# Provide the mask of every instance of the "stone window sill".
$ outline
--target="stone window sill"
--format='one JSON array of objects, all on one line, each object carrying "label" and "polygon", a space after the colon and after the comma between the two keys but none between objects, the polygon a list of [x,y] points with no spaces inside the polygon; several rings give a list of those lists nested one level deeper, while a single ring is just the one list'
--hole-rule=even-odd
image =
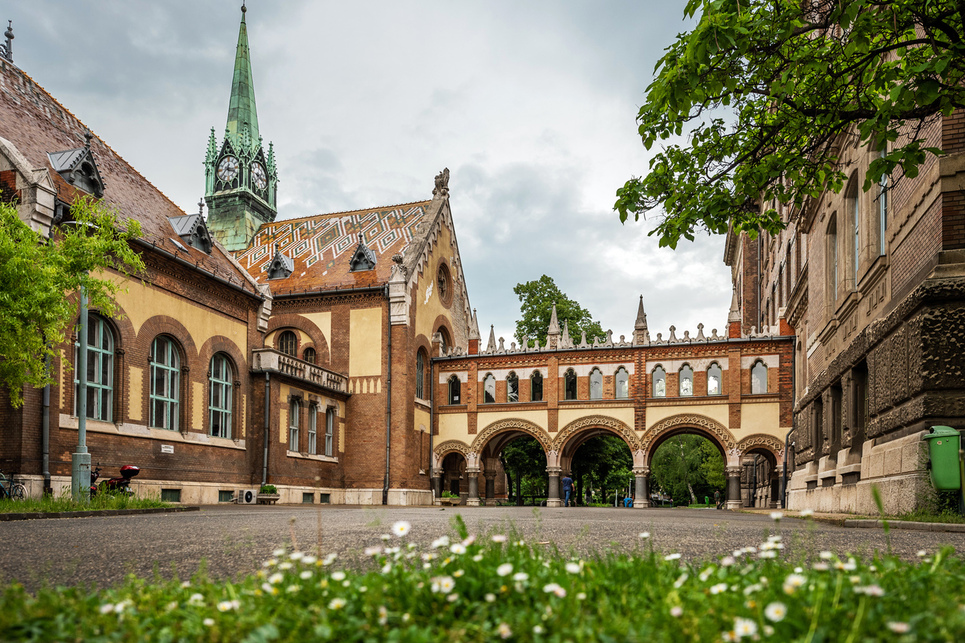
[{"label": "stone window sill", "polygon": [[[110,434],[128,437],[135,437],[177,443],[189,443],[222,448],[245,450],[246,442],[241,439],[237,440],[212,436],[196,432],[185,432],[154,428],[139,424],[125,423],[114,423],[88,419],[86,423],[87,432]],[[60,428],[78,430],[78,417],[60,414]]]},{"label": "stone window sill", "polygon": [[314,454],[308,454],[288,450],[286,454],[288,457],[293,458],[318,461],[319,462],[338,463],[338,459],[337,457]]}]

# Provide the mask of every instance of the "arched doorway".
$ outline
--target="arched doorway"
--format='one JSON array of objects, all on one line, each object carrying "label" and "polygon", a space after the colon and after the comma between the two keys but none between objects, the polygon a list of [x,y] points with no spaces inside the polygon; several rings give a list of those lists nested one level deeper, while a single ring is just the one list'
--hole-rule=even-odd
[{"label": "arched doorway", "polygon": [[458,441],[451,441],[439,445],[434,451],[433,458],[434,465],[431,474],[433,489],[436,499],[442,497],[443,493],[450,493],[460,498],[465,502],[469,494],[469,481],[468,476],[469,462],[467,457],[469,448],[463,443]]},{"label": "arched doorway", "polygon": [[726,492],[726,479],[725,456],[719,445],[699,432],[693,433],[683,430],[666,435],[654,448],[649,463],[651,482],[650,487],[651,503],[660,506],[704,506],[712,503],[717,504]]},{"label": "arched doorway", "polygon": [[[635,498],[641,492],[638,488],[637,479],[642,473],[634,453],[638,448],[636,435],[628,425],[612,417],[593,415],[574,421],[563,427],[554,440],[552,451],[558,454],[558,472],[555,479],[568,475],[573,479],[576,487],[575,495],[581,502],[586,503],[588,487],[596,485],[591,500],[607,502],[611,499],[619,502],[628,497]],[[590,474],[589,469],[597,464],[602,451],[609,457],[609,461],[603,463],[601,475]],[[548,468],[552,482],[554,473]],[[608,489],[608,493],[603,497],[603,489]]]},{"label": "arched doorway", "polygon": [[783,464],[783,444],[775,437],[757,433],[744,439],[736,446],[741,458],[741,490],[743,507],[776,508],[781,505],[780,488],[780,481]]},{"label": "arched doorway", "polygon": [[[509,485],[513,484],[514,499],[517,503],[525,496],[532,502],[537,502],[544,497],[552,498],[553,490],[552,479],[547,479],[545,475],[554,459],[549,450],[551,443],[549,436],[541,427],[529,421],[517,419],[509,419],[496,422],[483,429],[477,436],[470,448],[468,475],[471,480],[468,504],[495,504],[498,499],[509,498]],[[503,456],[508,446],[516,462],[508,462]],[[527,480],[530,484],[527,494],[522,493]],[[478,491],[481,482],[483,490],[482,499]]]}]

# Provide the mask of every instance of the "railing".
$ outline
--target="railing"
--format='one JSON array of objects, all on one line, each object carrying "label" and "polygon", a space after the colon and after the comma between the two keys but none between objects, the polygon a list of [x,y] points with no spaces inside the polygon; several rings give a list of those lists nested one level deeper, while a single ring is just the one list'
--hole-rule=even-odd
[{"label": "railing", "polygon": [[253,349],[253,371],[258,372],[274,372],[311,383],[313,385],[344,393],[348,393],[348,378],[344,376],[270,348]]}]

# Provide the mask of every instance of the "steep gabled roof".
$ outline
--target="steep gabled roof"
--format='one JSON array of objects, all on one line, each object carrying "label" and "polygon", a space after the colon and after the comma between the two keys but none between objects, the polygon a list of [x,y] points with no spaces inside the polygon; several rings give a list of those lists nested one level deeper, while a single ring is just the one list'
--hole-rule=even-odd
[{"label": "steep gabled roof", "polygon": [[[392,255],[403,253],[412,241],[420,235],[419,224],[431,221],[441,201],[422,201],[411,203],[278,221],[262,226],[246,250],[236,254],[236,258],[259,283],[269,283],[273,294],[312,292],[356,287],[385,285],[391,275]],[[279,249],[294,261],[293,273],[285,278],[268,280],[266,271],[275,252],[276,244]],[[351,272],[350,263],[359,246],[360,232],[365,245],[373,254],[376,262],[373,270]]]},{"label": "steep gabled roof", "polygon": [[[31,78],[11,63],[0,59],[0,137],[9,141],[26,160],[32,169],[47,169],[61,201],[72,203],[78,195],[85,194],[67,183],[52,164],[48,154],[76,150],[85,146],[88,128]],[[216,245],[210,255],[191,247],[180,247],[174,241],[179,237],[168,218],[185,216],[185,213],[100,139],[93,135],[89,145],[105,188],[102,201],[116,207],[121,220],[136,219],[141,223],[143,241],[180,258],[207,272],[254,293],[256,288],[228,257],[223,249]]]}]

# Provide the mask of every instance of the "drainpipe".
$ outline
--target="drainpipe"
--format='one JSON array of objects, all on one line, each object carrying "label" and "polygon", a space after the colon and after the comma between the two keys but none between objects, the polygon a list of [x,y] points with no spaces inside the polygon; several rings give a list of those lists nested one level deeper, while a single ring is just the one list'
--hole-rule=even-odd
[{"label": "drainpipe", "polygon": [[433,439],[434,415],[434,388],[435,376],[432,367],[433,360],[431,358],[429,362],[430,374],[429,401],[430,401],[430,423],[428,428],[429,432],[429,454],[427,471],[430,487],[430,491],[433,491],[432,474]]},{"label": "drainpipe", "polygon": [[262,485],[267,484],[268,478],[268,464],[269,452],[270,430],[270,373],[265,372],[265,399],[264,422],[264,443],[263,460]]},{"label": "drainpipe", "polygon": [[389,298],[389,288],[388,284],[384,288],[384,294],[388,303],[388,310],[389,312],[387,328],[387,375],[386,394],[387,398],[386,411],[386,446],[385,469],[384,480],[382,494],[382,505],[388,505],[388,499],[390,468],[391,409],[392,399],[392,390],[391,386],[392,376],[391,366],[392,362],[391,311],[391,302]]},{"label": "drainpipe", "polygon": [[789,443],[790,435],[795,431],[796,425],[796,413],[793,411],[796,404],[796,365],[797,347],[798,339],[796,333],[792,337],[792,374],[791,378],[792,396],[792,426],[785,438],[785,444],[783,468],[783,473],[781,481],[781,509],[787,509],[787,503],[788,460],[790,453],[790,447],[794,445]]},{"label": "drainpipe", "polygon": [[[50,433],[50,385],[46,384],[43,389],[42,432],[42,457],[43,495],[46,496],[52,494],[51,479],[49,467]],[[51,366],[49,354],[45,359],[45,370],[49,374]]]}]

